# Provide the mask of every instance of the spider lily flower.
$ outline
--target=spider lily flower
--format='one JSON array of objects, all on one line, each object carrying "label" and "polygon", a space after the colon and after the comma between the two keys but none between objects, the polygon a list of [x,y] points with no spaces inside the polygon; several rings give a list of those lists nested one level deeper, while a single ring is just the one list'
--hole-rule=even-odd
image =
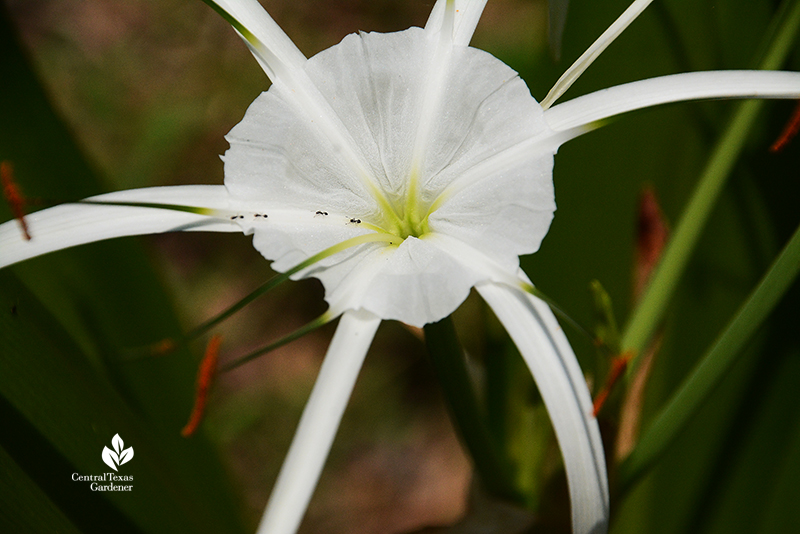
[{"label": "spider lily flower", "polygon": [[550,414],[563,457],[571,496],[573,532],[606,532],[609,500],[604,454],[590,395],[572,349],[548,306],[531,294],[532,284],[519,269],[519,256],[536,252],[549,227],[555,208],[552,175],[554,155],[561,144],[594,128],[605,118],[643,107],[682,100],[731,97],[800,98],[800,74],[783,72],[706,72],[676,75],[631,83],[552,105],[587,65],[649,4],[649,0],[637,0],[561,80],[541,106],[513,70],[487,53],[468,46],[486,0],[438,0],[425,27],[388,34],[367,33],[347,36],[340,44],[307,59],[255,0],[222,0],[211,4],[236,29],[273,83],[249,108],[243,120],[227,136],[224,186],[177,186],[121,191],[43,210],[25,217],[33,239],[26,241],[15,220],[0,225],[0,267],[66,247],[114,237],[174,231],[245,232],[277,271],[294,271],[294,278],[315,277],[322,281],[329,308],[327,319],[342,316],[257,532],[291,534],[297,530],[321,471],[364,358],[381,320],[394,319],[419,327],[453,313],[474,286],[502,322],[528,364]]}]

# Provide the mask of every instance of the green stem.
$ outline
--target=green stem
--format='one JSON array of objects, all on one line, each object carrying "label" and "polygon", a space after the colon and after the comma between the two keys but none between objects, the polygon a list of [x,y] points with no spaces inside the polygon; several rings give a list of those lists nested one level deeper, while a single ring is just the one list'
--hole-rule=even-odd
[{"label": "green stem", "polygon": [[[732,120],[717,144],[702,174],[697,187],[680,220],[642,299],[631,317],[622,337],[622,348],[637,355],[643,351],[661,321],[709,216],[745,143],[748,135],[763,105],[763,101],[750,101],[739,104]],[[771,41],[767,52],[760,64],[761,69],[776,69],[780,67],[791,50],[800,24],[800,0],[787,0],[776,17],[779,22],[776,32],[771,32]],[[633,372],[635,365],[630,365],[629,373]]]},{"label": "green stem", "polygon": [[485,413],[478,400],[467,367],[465,356],[458,341],[451,318],[447,317],[438,322],[429,324],[424,327],[426,341],[432,362],[443,390],[448,406],[465,445],[471,455],[481,481],[492,494],[521,503],[525,502],[514,484],[509,461],[501,454],[499,448],[492,438]]},{"label": "green stem", "polygon": [[655,463],[674,440],[736,362],[745,345],[770,314],[800,272],[800,226],[767,273],[737,314],[670,401],[650,426],[633,451],[620,467],[619,472],[620,491],[625,492]]},{"label": "green stem", "polygon": [[306,335],[323,326],[336,317],[327,312],[280,339],[266,346],[256,350],[231,362],[228,363],[219,369],[219,373],[228,372],[252,360],[287,344]]},{"label": "green stem", "polygon": [[219,314],[200,325],[184,336],[183,341],[191,341],[205,334],[211,329],[245,307],[249,304],[289,279],[293,275],[306,268],[337,253],[352,247],[374,242],[391,242],[395,237],[388,234],[376,233],[368,233],[348,239],[324,250],[299,263],[285,272],[275,275],[249,294]]}]

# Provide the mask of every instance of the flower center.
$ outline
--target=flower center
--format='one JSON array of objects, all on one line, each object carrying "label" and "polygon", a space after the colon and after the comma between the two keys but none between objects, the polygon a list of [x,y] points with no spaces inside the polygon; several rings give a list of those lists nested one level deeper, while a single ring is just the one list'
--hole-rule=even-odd
[{"label": "flower center", "polygon": [[418,173],[414,170],[410,175],[408,186],[404,196],[397,202],[386,201],[386,203],[381,203],[383,208],[383,218],[385,222],[383,228],[385,232],[404,240],[408,237],[414,237],[418,238],[430,232],[428,221],[430,213],[430,207],[420,199],[418,187]]}]

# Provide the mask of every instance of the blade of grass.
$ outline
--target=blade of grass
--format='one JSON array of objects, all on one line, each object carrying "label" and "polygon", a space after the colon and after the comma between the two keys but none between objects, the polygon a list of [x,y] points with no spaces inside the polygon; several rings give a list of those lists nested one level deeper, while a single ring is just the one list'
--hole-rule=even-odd
[{"label": "blade of grass", "polygon": [[791,239],[734,318],[681,386],[672,399],[651,424],[635,448],[619,468],[619,489],[624,492],[652,467],[714,390],[734,364],[747,343],[773,310],[800,272],[800,226]]},{"label": "blade of grass", "polygon": [[[695,190],[652,277],[643,297],[630,318],[622,338],[622,350],[634,352],[634,359],[629,367],[628,377],[635,371],[637,360],[636,356],[643,351],[662,319],[711,212],[744,146],[750,131],[763,105],[763,101],[748,101],[739,104],[733,118],[714,149]],[[759,66],[763,69],[778,69],[792,50],[800,25],[800,0],[787,0],[777,15],[777,30],[771,33],[767,51]]]}]

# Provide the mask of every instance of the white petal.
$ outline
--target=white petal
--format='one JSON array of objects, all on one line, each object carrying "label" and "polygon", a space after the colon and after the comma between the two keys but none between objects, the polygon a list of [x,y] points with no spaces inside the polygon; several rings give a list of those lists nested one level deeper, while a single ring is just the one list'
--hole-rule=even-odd
[{"label": "white petal", "polygon": [[760,98],[793,99],[800,98],[800,73],[779,71],[705,71],[671,75],[634,82],[594,92],[557,105],[545,111],[545,119],[553,130],[565,130],[588,124],[626,112],[655,105],[688,100],[725,98]]},{"label": "white petal", "polygon": [[[454,34],[454,44],[461,46],[467,46],[471,39],[487,1],[488,0],[455,0],[456,12]],[[444,17],[445,5],[448,0],[437,0],[426,24],[425,31],[438,32]]]},{"label": "white petal", "polygon": [[449,235],[471,245],[494,258],[515,273],[517,256],[536,252],[548,230],[556,208],[552,178],[553,152],[538,153],[531,149],[526,151],[507,151],[494,158],[475,173],[471,170],[462,173],[443,194],[447,197],[440,207],[430,215],[429,221],[432,231]]},{"label": "white petal", "polygon": [[232,147],[224,154],[225,185],[235,198],[269,202],[274,206],[347,214],[354,217],[378,212],[379,208],[369,191],[341,155],[340,145],[332,142],[311,120],[287,99],[286,92],[274,86],[269,91],[261,94],[249,107],[243,119],[226,137]]},{"label": "white petal", "polygon": [[[335,315],[347,309],[364,309],[384,319],[395,319],[417,327],[441,319],[456,309],[468,295],[470,290],[476,283],[491,280],[513,285],[520,283],[512,273],[516,272],[518,260],[514,255],[512,264],[504,265],[455,238],[440,234],[427,234],[421,239],[409,237],[398,246],[382,242],[364,244],[336,254],[300,272],[299,277],[317,277],[325,287],[325,299],[331,305],[330,313]],[[265,251],[277,251],[275,232],[281,225],[264,224],[270,231],[256,230],[254,244],[265,256],[270,257]],[[272,264],[275,270],[284,271],[320,251],[310,250],[296,256],[292,253],[287,255],[292,261],[282,259]],[[296,251],[287,235],[288,248]],[[316,233],[311,233],[312,239],[320,239]],[[298,238],[296,247],[305,245]]]},{"label": "white petal", "polygon": [[[239,34],[244,38],[259,63],[273,82],[271,93],[293,109],[294,120],[303,123],[309,123],[317,135],[325,138],[325,142],[336,154],[336,158],[350,167],[350,172],[374,194],[374,185],[354,142],[325,97],[304,70],[307,60],[295,45],[277,25],[256,0],[221,0],[214,2],[254,35]],[[259,137],[247,138],[245,132],[239,132],[246,137],[241,142],[258,141]],[[289,115],[284,112],[284,119]]]},{"label": "white petal", "polygon": [[384,319],[392,319],[420,327],[429,322],[437,321],[455,310],[468,295],[470,288],[478,281],[488,279],[488,275],[477,269],[473,269],[465,259],[455,257],[426,239],[417,239],[412,237],[407,239],[398,247],[378,243],[365,245],[332,257],[330,262],[316,270],[312,267],[307,271],[306,276],[314,276],[321,280],[326,290],[325,300],[331,305],[331,313],[337,313],[345,309],[364,309]]},{"label": "white petal", "polygon": [[[310,59],[307,66],[309,76],[326,97],[355,143],[372,179],[389,198],[401,204],[409,180],[422,107],[427,91],[429,64],[437,43],[420,30],[413,28],[399,33],[349,35],[338,45]],[[227,136],[233,147],[226,155],[226,183],[234,195],[247,197],[257,194],[271,197],[311,197],[315,202],[332,193],[333,208],[340,212],[363,210],[352,215],[365,218],[378,206],[341,153],[340,146],[326,140],[324,134],[287,102],[288,95],[272,89],[254,103],[242,122]],[[547,130],[541,111],[524,83],[513,70],[485,52],[465,48],[454,52],[442,93],[446,94],[429,135],[428,150],[419,180],[424,186],[424,201],[430,201],[465,170],[495,154]],[[257,157],[259,164],[247,162]]]},{"label": "white petal", "polygon": [[431,43],[422,30],[415,29],[405,32],[385,35],[375,34],[349,35],[338,45],[322,52],[309,60],[306,69],[311,82],[326,99],[324,104],[342,125],[340,135],[334,137],[305,106],[294,105],[295,93],[274,86],[253,103],[242,121],[227,136],[232,148],[226,153],[226,184],[235,196],[248,196],[258,194],[273,198],[308,198],[313,202],[328,201],[315,209],[329,209],[363,219],[380,217],[379,210],[383,209],[375,189],[384,192],[404,187],[390,184],[388,173],[396,184],[406,184],[418,115],[419,97],[424,88],[424,70],[419,67],[427,63]]},{"label": "white petal", "polygon": [[[515,286],[520,283],[514,274],[518,267],[518,257],[511,255],[508,263],[503,263],[459,239],[439,233],[429,233],[420,239],[409,237],[398,246],[383,242],[376,242],[360,245],[333,255],[300,272],[295,278],[316,276],[325,286],[325,299],[331,305],[330,313],[337,314],[348,309],[364,309],[384,319],[394,319],[418,327],[437,321],[451,313],[461,304],[475,284],[490,280]],[[335,232],[322,229],[308,228],[309,239],[301,240],[302,233],[292,234],[281,230],[282,225],[268,222],[262,223],[264,229],[256,228],[254,244],[267,258],[280,257],[271,267],[279,271],[285,271],[327,247],[330,239],[334,245],[349,237],[343,235],[337,241]],[[309,248],[308,243],[316,243],[315,248]]]},{"label": "white petal", "polygon": [[[82,244],[118,237],[177,231],[203,231],[238,232],[242,229],[232,222],[209,216],[172,210],[124,206],[76,203],[60,205],[33,213],[25,217],[32,239],[26,242],[16,220],[12,220],[0,225],[0,267],[8,265],[50,252]],[[228,194],[223,186],[189,186],[159,187],[117,192],[97,196],[87,200],[99,201],[157,203],[217,209],[229,209]]]},{"label": "white petal", "polygon": [[[452,64],[443,91],[445,97],[431,133],[421,178],[424,190],[423,201],[432,202],[433,196],[454,185],[468,172],[480,167],[482,178],[499,179],[498,173],[509,170],[508,166],[494,165],[490,167],[479,165],[514,147],[550,133],[541,109],[526,85],[513,70],[489,54],[473,48],[454,49],[451,59]],[[532,159],[542,157],[546,160],[552,155],[532,150],[515,163],[523,168]]]},{"label": "white petal", "polygon": [[[251,220],[245,229],[246,234],[254,233],[253,245],[267,260],[274,260],[272,268],[280,272],[284,272],[318,253],[335,246],[351,238],[369,233],[373,233],[357,224],[350,223],[348,218],[332,212],[324,211],[325,215],[308,210],[268,209],[269,217],[260,221]],[[314,269],[330,266],[341,262],[343,258],[362,250],[363,246],[320,261]],[[301,273],[295,279],[304,278],[308,276]]]},{"label": "white petal", "polygon": [[652,0],[635,0],[612,25],[607,28],[603,33],[568,69],[559,79],[542,102],[542,108],[547,109],[565,92],[609,45],[648,7]]},{"label": "white petal", "polygon": [[250,31],[257,40],[257,43],[249,42],[247,37],[243,36],[257,60],[273,82],[282,74],[302,69],[306,58],[291,40],[256,0],[216,0],[215,3]]},{"label": "white petal", "polygon": [[408,186],[414,194],[419,181],[419,172],[424,168],[426,157],[432,142],[432,137],[441,116],[451,111],[452,103],[448,93],[448,82],[451,75],[450,71],[453,65],[454,47],[455,0],[446,2],[445,15],[440,33],[433,40],[437,44],[431,47],[429,54],[432,58],[422,67],[425,71],[425,83],[419,97],[417,124],[411,161],[411,167],[405,171],[409,177],[407,181],[414,182]]},{"label": "white petal", "polygon": [[519,257],[514,257],[510,263],[501,263],[498,257],[487,254],[465,241],[443,233],[433,233],[424,236],[424,241],[432,244],[480,274],[479,281],[492,281],[513,286],[520,285],[520,280],[513,274],[519,270]]},{"label": "white petal", "polygon": [[489,283],[475,287],[490,306],[511,336],[531,371],[550,415],[564,461],[571,498],[573,534],[601,534],[607,531],[609,501],[606,468],[601,438],[597,422],[592,416],[592,403],[589,392],[575,356],[557,321],[546,304],[532,296],[501,285]]},{"label": "white petal", "polygon": [[400,202],[408,182],[420,108],[427,81],[425,75],[436,44],[420,29],[412,28],[403,32],[388,34],[371,33],[347,36],[340,44],[313,57],[309,62],[308,71],[310,76],[326,96],[357,145],[362,158],[366,161],[370,175],[381,191],[396,203]]},{"label": "white petal", "polygon": [[380,322],[378,318],[368,313],[350,311],[343,315],[324,360],[318,377],[303,413],[300,422],[257,531],[260,534],[294,534],[299,526],[318,480],[365,356]]},{"label": "white petal", "polygon": [[484,278],[483,273],[473,269],[461,258],[456,258],[424,239],[408,238],[396,250],[386,249],[373,254],[367,261],[375,262],[371,278],[359,280],[363,288],[363,295],[358,303],[353,303],[376,314],[385,319],[395,319],[417,327],[439,320],[455,310],[468,296],[470,288],[479,280]]}]

